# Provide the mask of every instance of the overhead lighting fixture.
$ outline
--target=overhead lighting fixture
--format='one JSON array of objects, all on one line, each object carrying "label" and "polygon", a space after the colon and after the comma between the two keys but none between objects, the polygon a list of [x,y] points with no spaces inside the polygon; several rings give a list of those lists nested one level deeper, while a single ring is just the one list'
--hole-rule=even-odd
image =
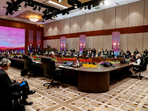
[{"label": "overhead lighting fixture", "polygon": [[73,6],[75,9],[78,8],[77,4],[74,4]]},{"label": "overhead lighting fixture", "polygon": [[63,1],[61,0],[56,0],[60,3]]},{"label": "overhead lighting fixture", "polygon": [[64,6],[52,1],[47,1],[50,3],[58,6],[64,8],[69,8],[65,6]]},{"label": "overhead lighting fixture", "polygon": [[37,10],[40,11],[41,9],[41,4]]},{"label": "overhead lighting fixture", "polygon": [[37,5],[33,8],[34,12],[37,8]]},{"label": "overhead lighting fixture", "polygon": [[104,3],[106,5],[110,4],[109,3],[109,0],[105,0]]},{"label": "overhead lighting fixture", "polygon": [[30,21],[35,22],[39,21],[39,19],[37,18],[29,18]]}]

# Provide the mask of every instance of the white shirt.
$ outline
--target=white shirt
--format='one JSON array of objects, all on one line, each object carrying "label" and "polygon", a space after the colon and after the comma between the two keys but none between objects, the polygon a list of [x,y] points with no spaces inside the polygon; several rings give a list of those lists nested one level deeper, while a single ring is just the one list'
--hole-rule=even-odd
[{"label": "white shirt", "polygon": [[140,57],[135,64],[134,62],[133,65],[140,65],[141,61]]}]

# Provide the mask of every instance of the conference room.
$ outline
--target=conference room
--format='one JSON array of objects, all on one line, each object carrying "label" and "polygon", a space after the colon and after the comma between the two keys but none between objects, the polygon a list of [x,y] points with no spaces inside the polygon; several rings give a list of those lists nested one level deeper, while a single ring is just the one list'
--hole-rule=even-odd
[{"label": "conference room", "polygon": [[148,73],[147,69],[148,57],[148,0],[1,0],[0,3],[0,89],[0,110],[3,111],[148,111]]}]

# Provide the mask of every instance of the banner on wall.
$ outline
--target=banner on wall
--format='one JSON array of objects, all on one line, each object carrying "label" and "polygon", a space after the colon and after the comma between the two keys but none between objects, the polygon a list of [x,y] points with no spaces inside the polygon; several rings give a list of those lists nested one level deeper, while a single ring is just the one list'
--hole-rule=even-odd
[{"label": "banner on wall", "polygon": [[86,48],[86,35],[80,35],[79,38],[79,52],[82,53],[83,49]]},{"label": "banner on wall", "polygon": [[112,48],[114,51],[114,53],[116,56],[119,55],[120,45],[120,32],[112,32]]},{"label": "banner on wall", "polygon": [[66,48],[66,37],[60,37],[60,51],[64,50],[65,52]]}]

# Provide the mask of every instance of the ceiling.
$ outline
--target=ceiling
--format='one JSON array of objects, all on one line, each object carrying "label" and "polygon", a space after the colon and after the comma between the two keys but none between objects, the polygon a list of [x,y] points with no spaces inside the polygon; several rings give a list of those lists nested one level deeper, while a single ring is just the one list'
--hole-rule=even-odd
[{"label": "ceiling", "polygon": [[[128,4],[134,2],[141,1],[139,0],[106,0],[105,4],[101,6],[97,6],[90,9],[92,10],[88,10],[88,9],[81,11],[83,10],[77,9],[70,11],[69,15],[65,15],[59,14],[58,17],[53,20],[51,20],[49,19],[44,22],[41,22],[42,17],[41,19],[40,17],[44,14],[42,12],[46,9],[42,7],[40,12],[36,10],[35,12],[33,9],[33,7],[31,7],[27,6],[27,8],[21,7],[21,10],[16,12],[15,11],[13,15],[9,15],[7,16],[5,15],[6,11],[6,10],[7,9],[2,7],[7,7],[7,6],[6,2],[11,0],[1,0],[0,3],[0,18],[5,19],[17,21],[28,23],[35,24],[45,24],[55,21],[68,18],[84,14],[93,12],[101,10],[112,7],[115,7],[121,5]],[[62,10],[63,8],[64,7],[60,7],[55,5],[48,2],[50,0],[33,0],[35,1],[46,4],[47,5],[57,8],[58,8]],[[62,3],[60,3],[56,0],[52,0],[52,1],[62,5],[66,7],[73,7],[67,3],[67,0],[62,0]],[[40,18],[38,22],[33,22],[29,21],[29,16],[35,16],[33,15],[38,15],[39,19]],[[83,3],[91,0],[78,0],[81,1]],[[22,6],[24,6],[25,2],[21,3]]]}]

